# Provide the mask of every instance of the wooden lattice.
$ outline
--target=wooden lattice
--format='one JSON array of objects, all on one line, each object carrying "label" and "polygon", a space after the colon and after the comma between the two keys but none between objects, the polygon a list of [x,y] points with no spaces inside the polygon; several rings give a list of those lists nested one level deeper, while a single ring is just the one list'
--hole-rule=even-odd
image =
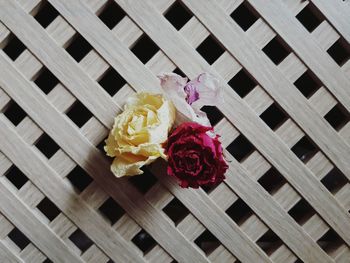
[{"label": "wooden lattice", "polygon": [[[332,0],[181,0],[0,0],[0,252],[1,262],[260,262],[350,262],[350,46],[350,1]],[[211,72],[223,82],[225,104],[205,108],[226,149],[226,155],[230,162],[227,180],[216,187],[199,189],[181,189],[173,179],[165,176],[164,162],[157,162],[146,169],[144,175],[130,178],[115,179],[109,171],[110,161],[103,152],[103,142],[127,96],[140,90],[159,91],[158,73],[173,71],[191,78],[202,72]]]}]

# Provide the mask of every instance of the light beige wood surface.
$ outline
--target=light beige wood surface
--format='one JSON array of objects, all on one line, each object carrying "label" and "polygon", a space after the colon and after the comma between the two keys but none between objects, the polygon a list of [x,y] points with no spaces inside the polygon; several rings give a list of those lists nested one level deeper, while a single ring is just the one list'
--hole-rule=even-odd
[{"label": "light beige wood surface", "polygon": [[[0,0],[0,94],[0,192],[3,197],[0,201],[0,262],[43,262],[48,259],[54,262],[295,262],[350,262],[350,113],[350,59],[340,67],[326,51],[340,38],[344,38],[349,49],[350,23],[350,7],[347,1],[335,0],[334,5],[326,0],[303,1],[291,0],[265,2],[260,0],[189,0],[177,1],[192,16],[180,30],[176,30],[163,15],[173,7],[175,0],[47,0],[58,13],[45,29],[34,18],[47,1],[37,0]],[[210,191],[179,188],[175,180],[165,177],[165,163],[158,162],[149,167],[156,180],[144,194],[129,178],[115,179],[109,171],[110,160],[95,147],[106,137],[116,115],[121,109],[127,96],[142,90],[159,92],[160,86],[156,76],[163,72],[172,72],[176,67],[191,79],[206,70],[220,79],[226,103],[215,106],[224,116],[215,126],[225,148],[243,135],[253,146],[251,153],[238,162],[229,150],[224,151],[230,165],[226,181]],[[291,53],[276,66],[262,50],[276,35],[282,38],[291,49]],[[294,16],[311,3],[325,18],[310,34]],[[250,73],[257,85],[242,99],[228,83],[242,68]],[[195,49],[209,36],[213,36],[224,52],[211,66]],[[307,99],[293,84],[303,73],[311,71],[321,82],[321,87]],[[133,54],[132,49],[145,33],[159,49],[145,65]],[[114,96],[110,96],[98,83],[110,68],[114,69],[127,81]],[[245,32],[229,15],[243,4],[253,9],[258,20]],[[78,64],[65,50],[74,39],[78,33],[93,47]],[[259,116],[274,103],[286,113],[287,119],[272,131]],[[126,13],[113,29],[109,29],[97,16],[113,2]],[[80,129],[65,115],[78,100],[93,114]],[[303,163],[290,149],[306,135],[316,146],[315,154]],[[59,82],[46,96],[33,82],[45,69],[49,69]],[[92,178],[92,182],[80,193],[67,177],[77,166]],[[107,200],[114,200],[125,212],[113,225],[99,209]],[[49,160],[34,145],[45,133],[58,145],[59,149]],[[347,122],[338,129],[333,128],[324,117],[337,105],[342,105]],[[174,223],[164,209],[175,199],[188,210],[181,221]],[[13,62],[6,54],[6,48],[13,34],[25,45],[25,49]],[[26,116],[16,127],[5,115],[13,100],[25,111]],[[51,222],[37,207],[46,197],[61,211]],[[134,241],[140,230],[146,231],[154,240],[151,248],[143,252]],[[19,190],[6,177],[13,167],[19,169],[28,179]],[[71,237],[80,229],[91,242],[86,250],[82,250]],[[266,191],[263,181],[273,169],[284,181],[276,186],[273,180],[267,182],[272,191]],[[238,206],[243,202],[250,210],[237,222],[226,212],[237,204],[236,215],[248,208]],[[13,239],[14,230],[18,230],[29,239],[23,249]],[[335,169],[343,179],[331,178],[337,186],[329,191],[325,182]],[[204,247],[198,246],[198,240],[208,231],[215,237],[216,241],[204,236]],[[301,212],[294,212],[302,205]]]}]

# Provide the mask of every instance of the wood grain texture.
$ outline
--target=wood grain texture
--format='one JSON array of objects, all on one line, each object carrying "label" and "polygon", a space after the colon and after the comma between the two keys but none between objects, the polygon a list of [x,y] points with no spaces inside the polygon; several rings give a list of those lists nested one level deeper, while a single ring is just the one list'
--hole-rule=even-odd
[{"label": "wood grain texture", "polygon": [[[10,1],[0,0],[0,106],[0,191],[3,197],[0,203],[0,257],[3,262],[43,262],[47,259],[57,262],[258,262],[349,262],[350,248],[350,164],[349,79],[350,61],[344,51],[345,61],[340,67],[330,57],[327,50],[341,38],[349,44],[349,3],[338,1],[332,4],[322,0],[305,1],[293,0],[265,2],[257,0],[235,1],[157,0],[153,1],[109,0],[22,0]],[[177,69],[192,78],[204,71],[214,74],[222,83],[225,103],[216,106],[211,116],[217,118],[216,132],[220,134],[229,166],[226,181],[211,189],[181,189],[174,180],[165,176],[165,162],[156,162],[148,168],[152,178],[146,183],[142,177],[115,179],[109,171],[110,160],[99,150],[113,123],[114,116],[119,113],[127,97],[138,91],[161,92],[157,75]],[[277,65],[273,64],[262,50],[275,36],[284,41],[292,52]],[[311,33],[307,32],[295,17],[300,11],[313,4],[325,18]],[[310,96],[303,96],[292,83],[309,73],[321,83]],[[244,69],[256,83],[244,96],[237,94],[237,87],[230,84]],[[100,82],[114,70],[125,80],[114,94],[108,94]],[[261,116],[275,106],[284,111],[285,117],[276,127],[269,128]],[[78,105],[84,105],[91,113],[78,128],[67,114]],[[308,158],[300,160],[292,151],[306,137],[316,148]],[[46,68],[58,79],[48,94],[42,93],[35,82],[38,77],[47,77]],[[146,46],[155,45],[156,49],[147,62],[141,62],[133,48],[144,41],[146,35],[154,43],[143,46],[143,52],[152,52]],[[46,157],[36,144],[47,134],[57,145],[52,156]],[[60,211],[52,221],[41,209],[43,201],[50,199]],[[78,62],[65,50],[78,39],[87,41],[73,52],[86,52]],[[177,31],[166,14],[177,9],[176,18],[181,19],[185,12],[190,16]],[[255,19],[248,29],[242,30],[239,25],[243,12],[253,12]],[[248,153],[242,144],[232,151],[232,145],[244,138],[252,145]],[[215,41],[223,52],[208,64],[206,56],[215,53]],[[213,38],[214,43],[203,52],[197,52],[209,36]],[[113,25],[108,27],[100,16],[106,16]],[[13,232],[17,227],[29,240]],[[237,161],[237,151],[246,156]],[[91,46],[88,51],[83,51],[87,42]],[[86,113],[81,112],[79,116],[84,119]],[[80,180],[72,181],[73,174]]]}]

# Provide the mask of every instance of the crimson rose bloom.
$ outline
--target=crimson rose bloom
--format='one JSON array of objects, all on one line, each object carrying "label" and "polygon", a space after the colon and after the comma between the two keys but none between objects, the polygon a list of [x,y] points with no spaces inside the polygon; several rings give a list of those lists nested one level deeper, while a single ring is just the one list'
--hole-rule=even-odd
[{"label": "crimson rose bloom", "polygon": [[203,185],[214,185],[222,182],[225,178],[225,173],[228,167],[223,157],[223,150],[220,142],[218,139],[218,135],[213,138],[206,133],[214,129],[211,127],[206,127],[194,122],[188,122],[180,124],[169,137],[165,147],[166,154],[168,155],[168,162],[167,173],[172,176],[174,176],[180,180],[180,186],[184,188],[192,187],[197,188]]}]

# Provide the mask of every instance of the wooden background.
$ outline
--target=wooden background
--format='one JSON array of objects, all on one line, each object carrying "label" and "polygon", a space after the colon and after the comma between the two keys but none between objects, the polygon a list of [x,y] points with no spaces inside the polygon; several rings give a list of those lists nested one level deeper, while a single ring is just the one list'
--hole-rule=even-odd
[{"label": "wooden background", "polygon": [[[172,0],[0,0],[0,252],[1,262],[254,262],[350,262],[350,124],[349,120],[350,102],[350,1],[332,0],[248,0],[184,0],[176,2]],[[104,140],[127,96],[140,90],[159,91],[158,73],[172,71],[192,78],[202,72],[210,72],[222,80],[225,104],[205,108],[222,139],[230,165],[226,181],[217,187],[195,190],[181,189],[173,179],[164,176],[164,163],[158,162],[150,167],[143,176],[115,179],[109,171],[110,161],[102,150]]]}]

